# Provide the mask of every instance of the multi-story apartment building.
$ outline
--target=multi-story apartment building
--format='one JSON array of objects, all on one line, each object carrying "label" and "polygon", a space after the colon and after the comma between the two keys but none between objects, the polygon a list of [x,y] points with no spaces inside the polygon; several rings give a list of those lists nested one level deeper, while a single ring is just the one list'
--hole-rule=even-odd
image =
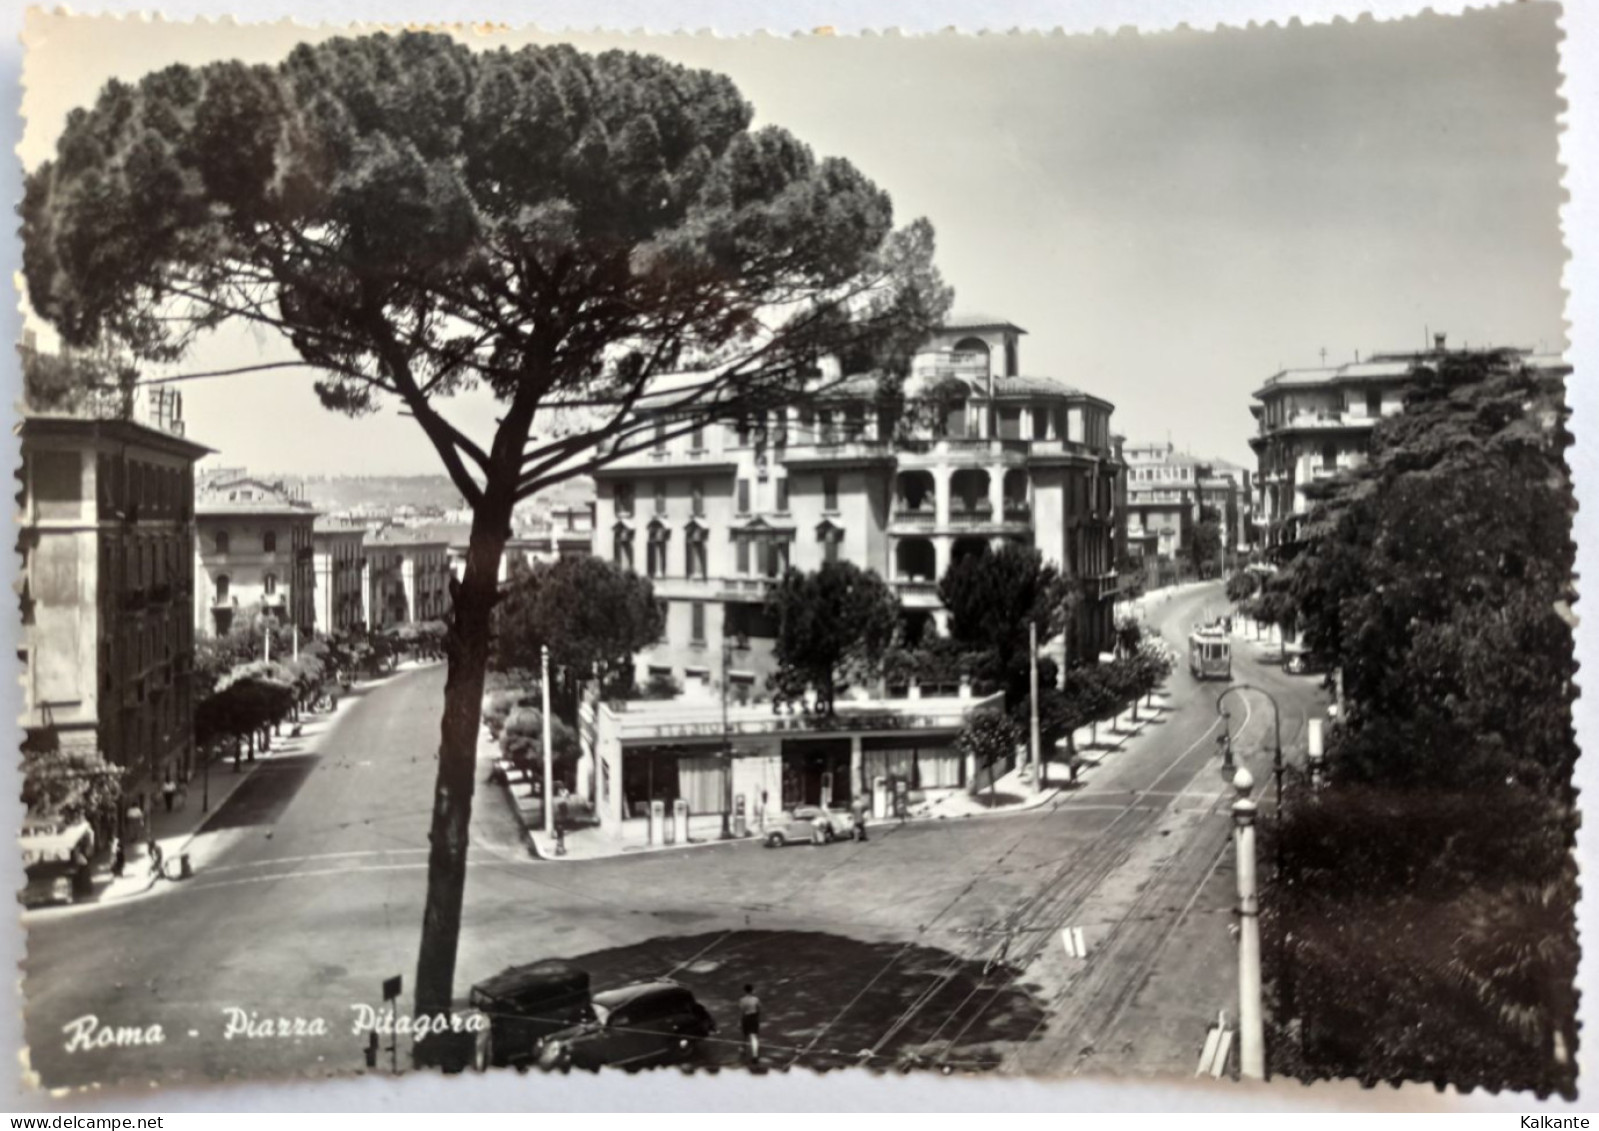
[{"label": "multi-story apartment building", "polygon": [[1169,442],[1125,444],[1123,450],[1127,480],[1126,537],[1133,554],[1142,558],[1174,558],[1187,550],[1199,515],[1201,481],[1209,474],[1208,464],[1178,450]]},{"label": "multi-story apartment building", "polygon": [[364,542],[366,527],[319,517],[314,521],[312,536],[315,589],[315,628],[322,633],[342,633],[365,627],[365,605],[363,596]]},{"label": "multi-story apartment building", "polygon": [[281,483],[271,483],[245,476],[228,475],[211,478],[200,487],[195,508],[197,534],[194,549],[199,561],[194,597],[195,626],[199,632],[225,635],[243,617],[258,615],[274,617],[280,626],[296,626],[309,634],[315,624],[313,538],[316,513],[309,503],[291,494]]},{"label": "multi-story apartment building", "polygon": [[182,422],[168,400],[154,427],[131,419],[42,414],[26,414],[21,425],[22,456],[18,546],[21,557],[22,640],[18,655],[22,676],[26,740],[30,750],[95,750],[121,771],[124,796],[147,813],[166,773],[187,776],[194,761],[192,674],[193,619],[194,463],[209,450],[183,438]]},{"label": "multi-story apartment building", "polygon": [[397,624],[443,619],[450,607],[449,583],[451,579],[449,541],[426,531],[397,527],[386,527],[367,534],[364,543],[366,565],[364,586],[366,623],[375,632]]},{"label": "multi-story apartment building", "polygon": [[[1257,433],[1249,441],[1259,460],[1257,480],[1257,518],[1266,547],[1297,542],[1299,523],[1310,508],[1306,487],[1357,468],[1364,464],[1373,428],[1381,418],[1402,412],[1410,376],[1416,366],[1439,359],[1446,351],[1446,335],[1437,334],[1432,350],[1372,354],[1367,360],[1331,367],[1283,370],[1269,378],[1253,395],[1251,411],[1257,422]],[[1524,364],[1551,370],[1565,365],[1559,355],[1540,355],[1521,349]]]},{"label": "multi-story apartment building", "polygon": [[771,588],[790,566],[809,571],[835,560],[849,560],[886,578],[899,595],[910,638],[948,627],[936,584],[954,562],[1011,540],[1032,545],[1082,584],[1084,593],[1070,647],[1090,657],[1110,646],[1115,595],[1119,461],[1110,433],[1111,403],[1048,378],[1025,376],[1018,371],[1021,329],[1002,319],[952,319],[917,357],[905,391],[912,401],[936,387],[947,411],[939,421],[916,424],[881,412],[873,380],[845,379],[825,363],[817,396],[761,419],[705,428],[619,461],[598,474],[594,553],[651,578],[667,619],[663,640],[639,659],[639,677],[666,675],[706,689],[727,682],[734,699],[749,699],[772,668],[773,629],[762,607]]}]

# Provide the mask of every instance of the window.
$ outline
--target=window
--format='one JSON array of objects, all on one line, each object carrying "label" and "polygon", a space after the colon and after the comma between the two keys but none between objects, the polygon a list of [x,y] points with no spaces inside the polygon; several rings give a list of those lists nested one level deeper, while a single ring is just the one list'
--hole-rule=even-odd
[{"label": "window", "polygon": [[619,524],[615,529],[613,536],[613,561],[620,569],[633,570],[634,561],[633,532],[631,528]]},{"label": "window", "polygon": [[1322,467],[1327,470],[1334,470],[1337,466],[1337,448],[1335,443],[1328,442],[1323,444],[1322,453]]},{"label": "window", "polygon": [[667,573],[667,558],[669,531],[658,523],[652,523],[648,533],[647,566],[647,575],[652,578],[663,576]]},{"label": "window", "polygon": [[707,575],[707,558],[706,533],[703,528],[692,526],[686,531],[685,548],[685,576],[692,579],[705,579]]},{"label": "window", "polygon": [[666,444],[666,433],[667,427],[666,422],[662,419],[658,419],[654,425],[654,447],[657,452],[661,452],[665,450]]},{"label": "window", "polygon": [[1376,417],[1381,415],[1382,400],[1381,389],[1373,388],[1367,390],[1365,395],[1367,416]]},{"label": "window", "polygon": [[263,578],[263,591],[265,595],[272,596],[276,594],[277,590],[277,576],[272,573],[266,573]]},{"label": "window", "polygon": [[739,479],[737,487],[737,513],[742,514],[748,514],[751,509],[751,496],[750,481],[746,479]]},{"label": "window", "polygon": [[655,483],[654,490],[654,514],[659,515],[665,515],[667,508],[667,486],[663,479]]},{"label": "window", "polygon": [[839,486],[837,473],[828,472],[823,474],[822,480],[823,492],[823,510],[828,511],[838,511],[838,496]]},{"label": "window", "polygon": [[664,642],[668,637],[668,628],[670,621],[669,611],[671,605],[667,600],[659,599],[655,602],[661,627],[658,642]]},{"label": "window", "polygon": [[750,571],[750,541],[745,538],[737,538],[735,542],[736,546],[736,571],[741,575],[747,575]]},{"label": "window", "polygon": [[789,510],[788,497],[788,485],[786,477],[775,479],[776,501],[776,510],[780,513],[785,513]]},{"label": "window", "polygon": [[701,601],[693,601],[691,605],[691,642],[702,644],[706,642],[705,613],[705,603]]},{"label": "window", "polygon": [[744,419],[740,419],[736,425],[735,437],[737,446],[748,446],[750,438],[750,424],[748,420]]},{"label": "window", "polygon": [[216,603],[226,603],[229,599],[230,583],[230,579],[228,575],[220,575],[215,578]]},{"label": "window", "polygon": [[615,509],[618,516],[633,516],[635,498],[633,484],[626,482],[620,482],[615,485],[614,492]]},{"label": "window", "polygon": [[216,554],[225,554],[229,553],[229,535],[227,531],[218,531],[215,536],[214,542]]},{"label": "window", "polygon": [[690,485],[691,497],[691,514],[696,517],[704,515],[704,484],[702,480],[692,480]]},{"label": "window", "polygon": [[703,451],[705,447],[703,425],[696,424],[693,428],[690,434],[690,446],[693,451]]},{"label": "window", "polygon": [[824,522],[817,529],[817,536],[822,548],[823,563],[836,563],[839,559],[839,548],[842,537],[842,530],[830,523]]},{"label": "window", "polygon": [[277,548],[277,536],[275,531],[265,531],[262,537],[262,545],[264,553],[275,553]]}]

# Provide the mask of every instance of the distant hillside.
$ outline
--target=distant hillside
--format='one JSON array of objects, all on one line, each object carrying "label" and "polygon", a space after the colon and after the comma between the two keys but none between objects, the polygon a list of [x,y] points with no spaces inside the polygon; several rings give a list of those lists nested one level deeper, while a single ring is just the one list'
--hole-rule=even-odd
[{"label": "distant hillside", "polygon": [[[420,508],[436,507],[446,511],[464,507],[462,497],[446,475],[395,476],[362,476],[358,475],[314,476],[280,475],[272,473],[265,478],[282,480],[292,488],[303,488],[305,498],[322,512],[341,511],[364,506],[379,510],[391,509],[406,504]],[[534,500],[532,510],[541,511],[553,506],[586,501],[594,496],[593,479],[582,477],[562,484]]]}]

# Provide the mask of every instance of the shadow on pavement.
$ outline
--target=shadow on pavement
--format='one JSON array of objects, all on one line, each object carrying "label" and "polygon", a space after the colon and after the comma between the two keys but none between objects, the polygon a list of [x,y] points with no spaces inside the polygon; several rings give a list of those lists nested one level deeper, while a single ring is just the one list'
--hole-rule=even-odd
[{"label": "shadow on pavement", "polygon": [[204,832],[271,824],[277,821],[300,790],[320,759],[316,754],[277,754],[263,765],[259,765],[200,828]]},{"label": "shadow on pavement", "polygon": [[732,1066],[744,1064],[737,1003],[746,983],[753,984],[762,1003],[762,1060],[768,1067],[949,1067],[961,1072],[997,1068],[1001,1055],[995,1043],[1024,1041],[1042,1030],[1043,1003],[1002,964],[985,974],[985,964],[936,947],[896,942],[867,942],[823,932],[740,930],[653,939],[639,944],[567,957],[590,972],[595,989],[667,976],[689,987],[717,1021],[718,1033],[706,1052],[709,1063]]}]

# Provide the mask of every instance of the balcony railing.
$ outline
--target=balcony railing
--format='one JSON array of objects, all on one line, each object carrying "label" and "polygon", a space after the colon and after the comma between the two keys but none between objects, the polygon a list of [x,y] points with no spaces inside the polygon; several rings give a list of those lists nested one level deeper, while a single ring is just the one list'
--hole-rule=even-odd
[{"label": "balcony railing", "polygon": [[901,524],[932,527],[936,524],[936,511],[932,506],[920,507],[912,507],[901,504],[896,504],[891,517],[892,522]]},{"label": "balcony railing", "polygon": [[1028,521],[1031,517],[1031,504],[1024,500],[1006,500],[1004,507],[1004,516],[1007,521]]}]

